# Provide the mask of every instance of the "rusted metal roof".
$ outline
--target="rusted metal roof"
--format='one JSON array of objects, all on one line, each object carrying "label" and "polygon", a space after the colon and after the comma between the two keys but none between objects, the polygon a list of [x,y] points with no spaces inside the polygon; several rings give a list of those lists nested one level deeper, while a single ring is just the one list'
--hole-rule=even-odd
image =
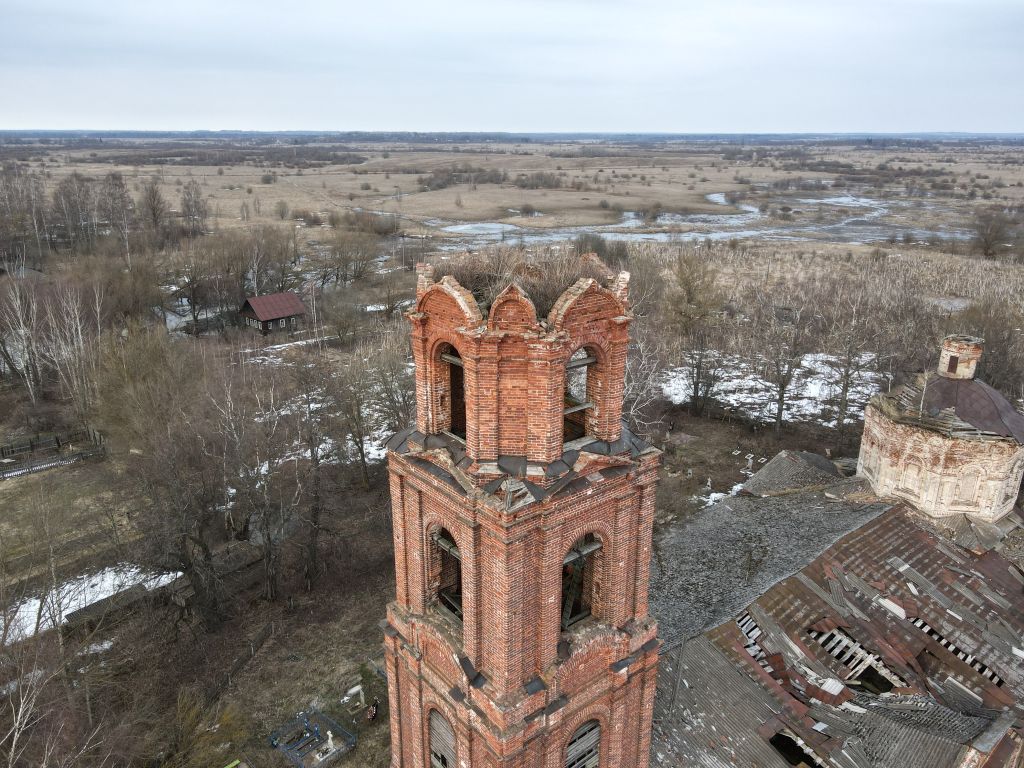
[{"label": "rusted metal roof", "polygon": [[[1024,716],[1024,594],[1017,571],[996,550],[978,556],[939,535],[906,507],[872,507],[856,482],[839,481],[829,487],[761,498],[729,498],[657,537],[652,560],[651,611],[659,621],[664,641],[651,752],[652,765],[777,765],[769,736],[782,732],[798,737],[820,764],[835,768],[955,768],[972,749],[992,757],[986,765],[1006,767],[1006,736]],[[847,637],[901,683],[888,694],[850,687],[858,665],[810,632]]]},{"label": "rusted metal roof", "polygon": [[244,312],[247,307],[255,314],[256,318],[262,322],[286,318],[294,316],[303,316],[306,312],[305,307],[298,295],[293,292],[286,291],[282,292],[247,298],[239,311]]}]

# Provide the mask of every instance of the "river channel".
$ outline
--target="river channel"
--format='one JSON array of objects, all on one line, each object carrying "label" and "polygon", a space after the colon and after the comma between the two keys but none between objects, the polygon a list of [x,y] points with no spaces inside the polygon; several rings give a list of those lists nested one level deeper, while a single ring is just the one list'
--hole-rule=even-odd
[{"label": "river channel", "polygon": [[773,204],[781,210],[785,206],[793,220],[782,220],[765,215],[756,207],[743,204],[732,206],[726,201],[724,192],[706,195],[708,201],[731,209],[729,213],[663,214],[652,222],[633,212],[624,212],[620,221],[611,224],[546,228],[525,226],[504,222],[461,222],[431,219],[422,223],[437,230],[446,239],[442,249],[476,248],[500,242],[528,245],[570,240],[582,234],[594,234],[615,241],[677,242],[691,240],[753,239],[783,241],[807,241],[849,243],[867,243],[897,240],[925,241],[935,238],[964,240],[972,236],[967,230],[952,228],[927,229],[918,225],[923,214],[937,212],[936,204],[916,200],[878,199],[862,194],[828,194],[812,198],[811,194],[774,199]]}]

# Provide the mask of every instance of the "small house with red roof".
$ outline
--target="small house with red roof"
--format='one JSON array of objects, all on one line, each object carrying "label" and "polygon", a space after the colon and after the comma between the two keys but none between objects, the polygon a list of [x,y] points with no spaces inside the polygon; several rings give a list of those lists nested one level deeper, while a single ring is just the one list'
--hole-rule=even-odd
[{"label": "small house with red roof", "polygon": [[300,297],[294,292],[286,291],[247,298],[239,310],[239,314],[245,326],[260,330],[265,334],[278,331],[295,331],[304,324],[306,309]]}]

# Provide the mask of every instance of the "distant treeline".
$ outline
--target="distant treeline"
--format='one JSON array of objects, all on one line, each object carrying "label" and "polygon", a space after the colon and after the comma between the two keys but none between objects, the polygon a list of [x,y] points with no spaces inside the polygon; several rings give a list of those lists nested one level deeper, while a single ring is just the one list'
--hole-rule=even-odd
[{"label": "distant treeline", "polygon": [[190,147],[170,145],[109,154],[69,157],[71,163],[92,163],[101,162],[116,165],[160,165],[169,164],[189,166],[254,165],[277,165],[296,168],[306,168],[344,164],[360,164],[368,160],[366,156],[341,148],[321,146],[251,147],[212,147],[208,146]]}]

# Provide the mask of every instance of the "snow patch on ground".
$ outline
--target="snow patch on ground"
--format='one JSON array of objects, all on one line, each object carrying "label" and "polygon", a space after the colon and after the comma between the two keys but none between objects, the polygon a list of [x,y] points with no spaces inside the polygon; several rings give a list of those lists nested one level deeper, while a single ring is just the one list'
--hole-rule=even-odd
[{"label": "snow patch on ground", "polygon": [[68,615],[138,585],[143,586],[147,590],[153,590],[169,583],[179,577],[180,573],[153,573],[133,564],[122,563],[91,574],[85,574],[69,580],[40,596],[30,597],[8,608],[6,618],[10,626],[9,642],[31,637],[39,632],[50,630],[65,623]]},{"label": "snow patch on ground", "polygon": [[700,503],[702,508],[707,508],[713,506],[728,497],[736,496],[743,487],[743,483],[738,483],[731,488],[729,492],[711,492],[706,495],[696,495],[692,497],[692,501]]},{"label": "snow patch on ground", "polygon": [[[829,427],[836,427],[836,399],[840,393],[837,384],[839,363],[836,357],[821,353],[813,353],[804,356],[788,392],[784,412],[784,420],[791,422],[816,422]],[[774,401],[773,388],[749,362],[735,356],[724,356],[723,380],[715,391],[715,399],[757,421],[770,422],[774,417]],[[861,418],[866,404],[873,395],[887,388],[887,379],[885,375],[866,368],[854,374],[849,399],[848,418]],[[662,385],[662,391],[665,397],[676,405],[690,401],[691,391],[688,366],[679,366],[666,372]],[[861,359],[861,368],[870,362],[870,357]]]}]

